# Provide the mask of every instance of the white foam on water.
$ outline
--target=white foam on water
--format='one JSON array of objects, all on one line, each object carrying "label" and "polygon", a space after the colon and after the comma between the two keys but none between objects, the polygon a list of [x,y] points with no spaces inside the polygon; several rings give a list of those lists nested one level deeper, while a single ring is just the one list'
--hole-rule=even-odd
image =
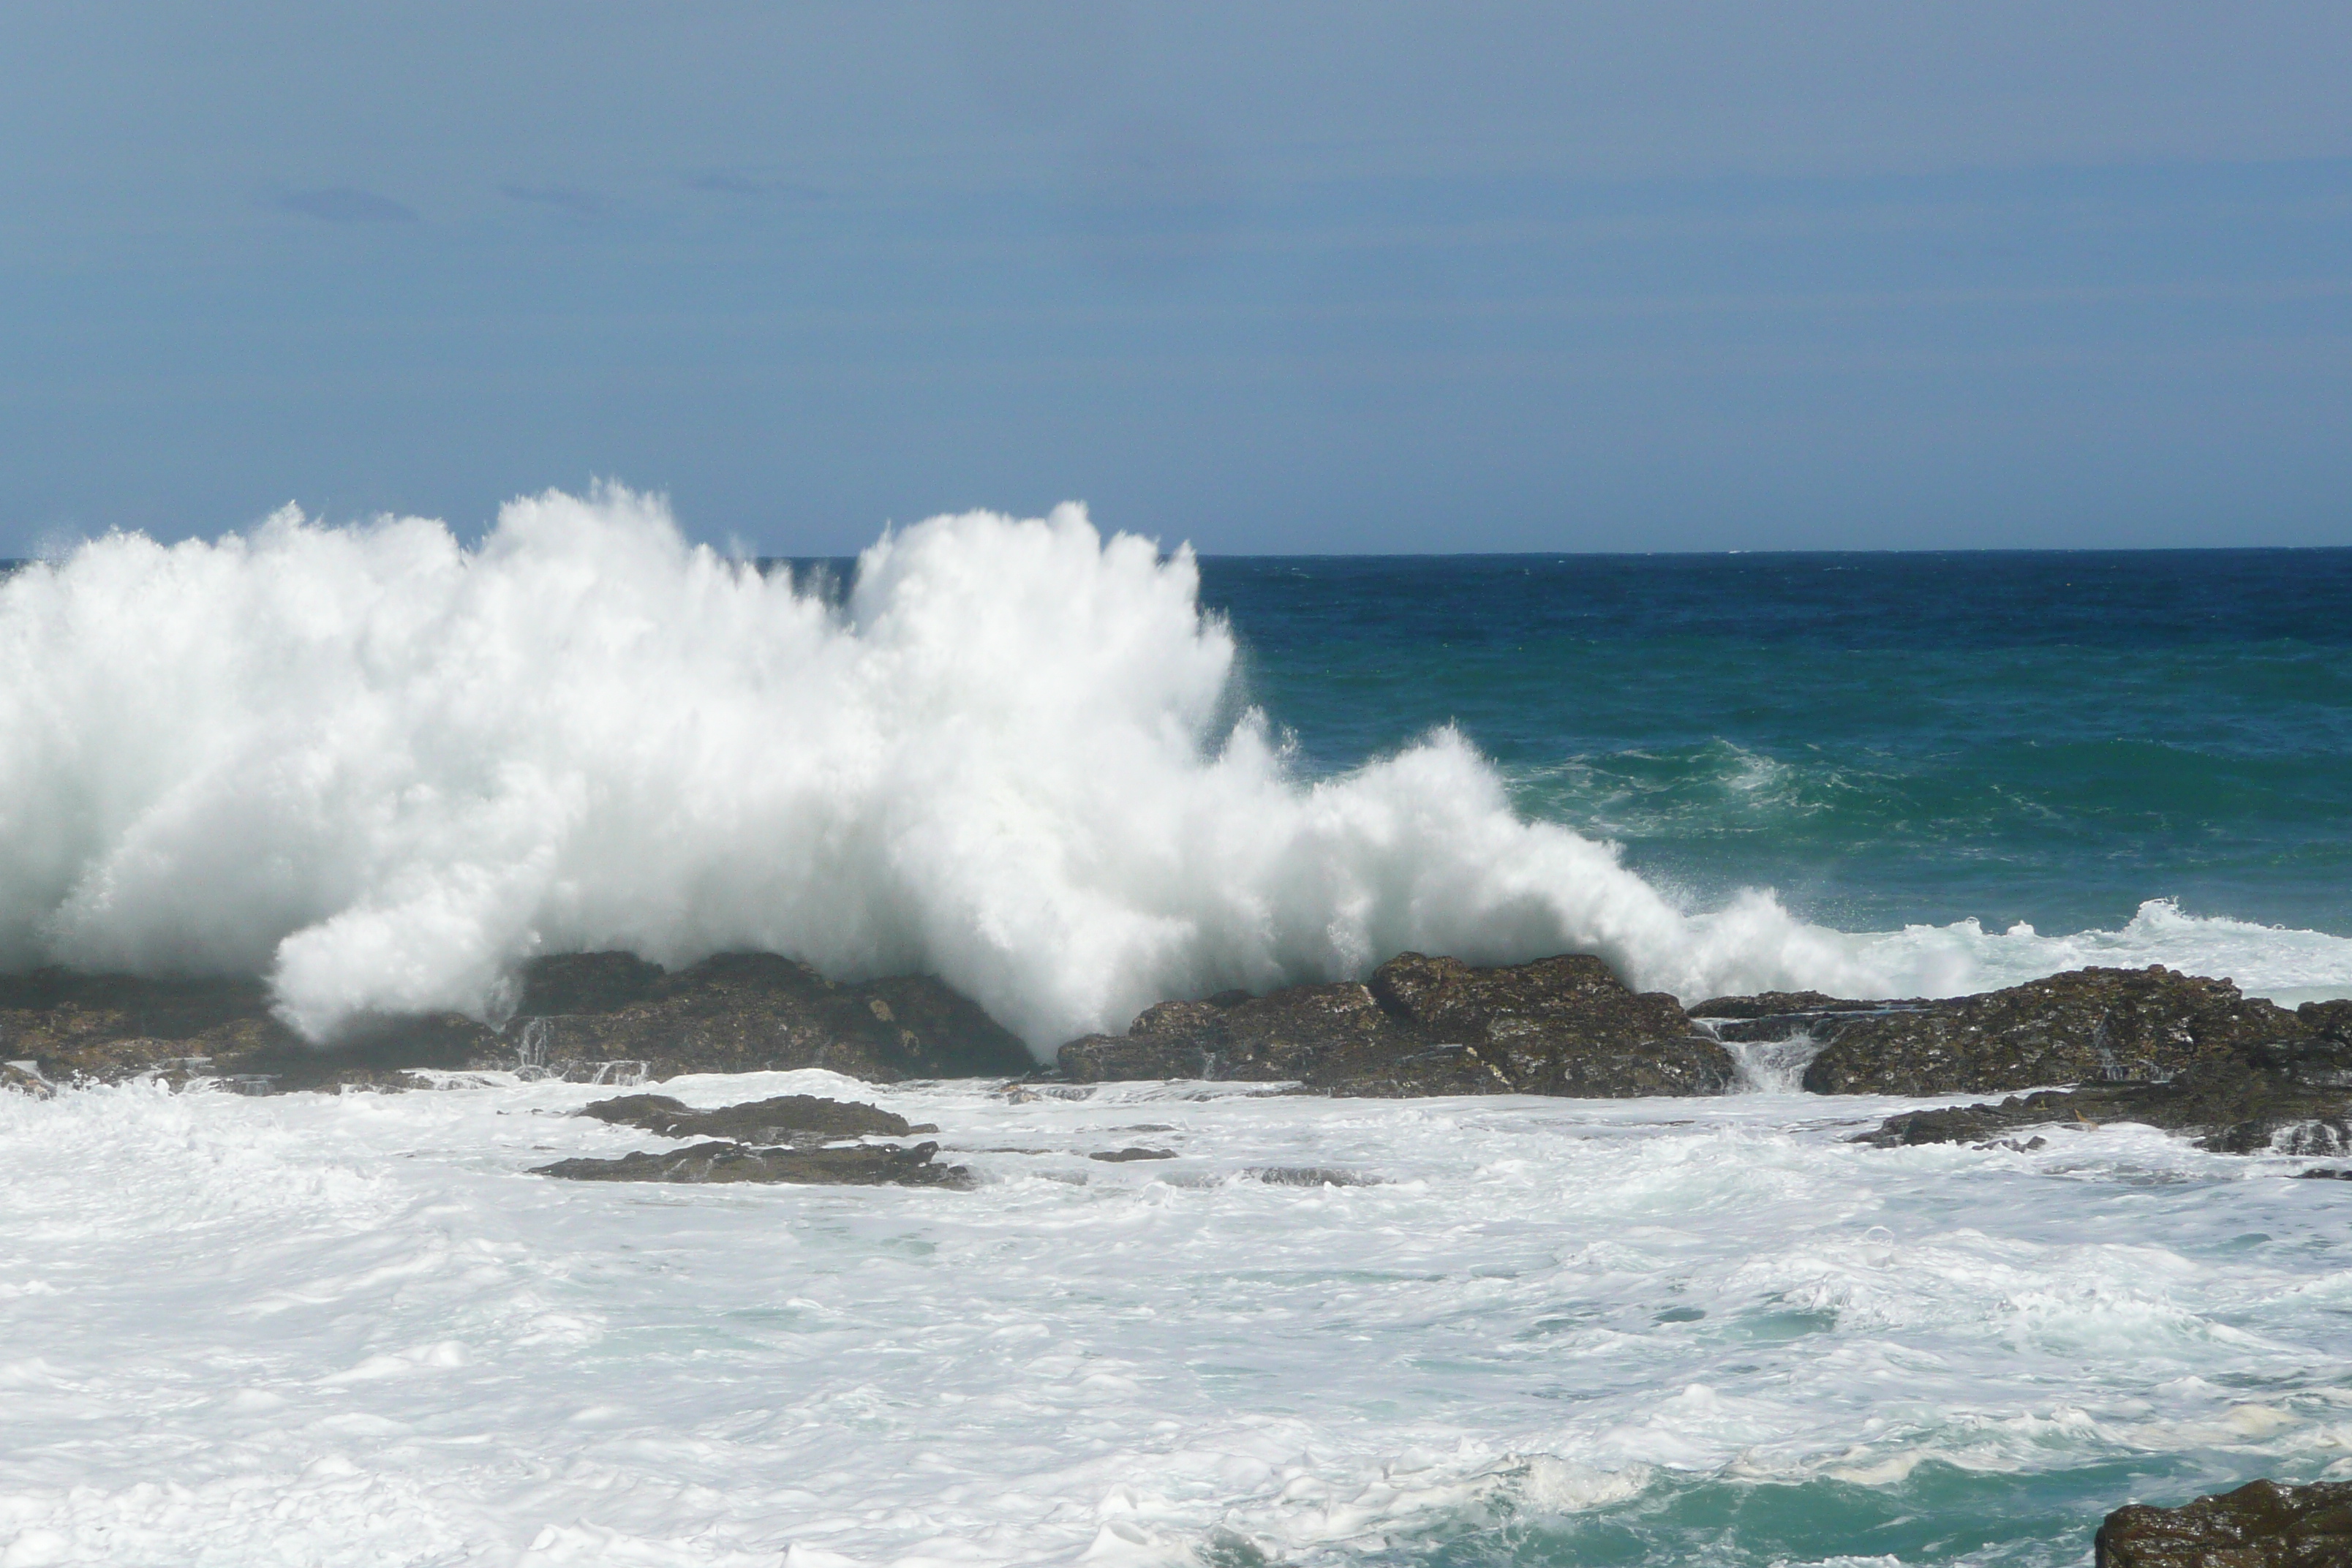
[{"label": "white foam on water", "polygon": [[[700,1105],[783,1091],[857,1096],[927,1121],[982,1181],[974,1192],[571,1184],[525,1173],[531,1164],[662,1142],[569,1113],[596,1091],[547,1081],[400,1095],[246,1097],[130,1087],[0,1101],[0,1275],[13,1286],[0,1359],[0,1563],[731,1564],[1341,1563],[1482,1517],[1571,1518],[1682,1486],[1819,1479],[1895,1489],[1925,1466],[2017,1477],[2175,1458],[2222,1475],[2312,1475],[2352,1452],[2352,1263],[2339,1183],[2287,1180],[2300,1161],[2211,1155],[2146,1129],[2053,1130],[2042,1151],[1861,1148],[1843,1140],[1895,1103],[1761,1094],[1689,1101],[1342,1100],[1128,1084],[1014,1102],[978,1083],[885,1089],[805,1072],[667,1085]],[[1287,1166],[1352,1172],[1365,1185],[1290,1185],[1244,1173]],[[1085,1155],[1140,1142],[1177,1157],[1114,1166]],[[2072,1562],[2074,1538],[1999,1561]]]},{"label": "white foam on water", "polygon": [[846,606],[686,542],[659,500],[610,488],[513,501],[477,548],[425,519],[326,528],[289,510],[247,533],[170,546],[115,534],[0,581],[0,666],[26,674],[0,684],[0,970],[51,961],[94,971],[266,973],[289,1021],[318,1037],[361,1011],[455,1008],[496,1020],[511,1005],[517,964],[539,952],[624,948],[668,964],[746,947],[797,955],[842,978],[927,970],[971,995],[1044,1052],[1165,997],[1355,975],[1406,948],[1495,963],[1573,950],[1601,952],[1637,985],[1696,997],[1777,986],[1858,994],[1949,994],[2088,962],[2161,963],[2234,975],[2252,989],[2352,987],[2352,941],[2146,910],[2123,931],[2054,938],[1962,926],[1855,937],[1800,922],[1760,891],[1709,911],[1686,911],[1621,864],[1613,847],[1514,814],[1497,771],[1451,729],[1334,780],[1300,780],[1265,716],[1237,707],[1234,635],[1199,607],[1193,558],[1129,535],[1104,539],[1075,505],[1028,521],[984,513],[939,518],[886,536],[863,554]]}]

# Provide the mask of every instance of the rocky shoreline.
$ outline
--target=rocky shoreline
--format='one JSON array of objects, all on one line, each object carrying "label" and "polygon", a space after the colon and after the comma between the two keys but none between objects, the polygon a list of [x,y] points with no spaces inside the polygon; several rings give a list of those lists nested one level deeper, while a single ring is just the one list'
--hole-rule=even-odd
[{"label": "rocky shoreline", "polygon": [[[1717,997],[1686,1008],[1670,994],[1633,993],[1601,960],[1577,954],[1482,970],[1451,958],[1401,953],[1355,982],[1160,1002],[1121,1033],[1071,1040],[1046,1068],[970,1000],[927,976],[835,984],[804,964],[769,954],[724,954],[674,973],[620,952],[544,958],[526,967],[517,1015],[500,1030],[453,1014],[366,1020],[326,1048],[305,1044],[273,1016],[258,982],[154,981],[47,972],[0,979],[0,1087],[45,1097],[66,1086],[144,1080],[253,1093],[440,1088],[492,1073],[629,1088],[576,1113],[660,1142],[614,1156],[560,1158],[532,1173],[577,1182],[972,1188],[975,1177],[920,1135],[938,1131],[870,1104],[792,1094],[707,1110],[639,1086],[684,1074],[820,1068],[876,1083],[951,1078],[1003,1079],[1014,1100],[1118,1079],[1202,1079],[1296,1086],[1295,1092],[1373,1097],[1520,1094],[1580,1097],[1712,1096],[1751,1087],[1755,1062],[1776,1058],[1785,1086],[1821,1095],[2006,1098],[1899,1111],[1850,1141],[1887,1149],[1940,1142],[2032,1151],[2071,1132],[2121,1121],[2163,1128],[2221,1153],[2352,1154],[2352,1000],[2283,1008],[2221,981],[2150,969],[2087,968],[1974,996],[1865,1000],[1798,992]],[[2095,1548],[2105,1568],[2179,1568],[2224,1562],[2299,1568],[2352,1561],[2352,1485],[2259,1483],[2168,1510],[2134,1504],[2107,1516]],[[1355,1185],[1354,1173],[1305,1168],[1251,1171],[1267,1182]],[[1129,1146],[1088,1156],[1111,1163],[1172,1158],[1169,1150]]]},{"label": "rocky shoreline", "polygon": [[[48,971],[0,978],[0,1086],[42,1094],[60,1085],[145,1079],[248,1092],[425,1087],[458,1074],[497,1071],[629,1088],[681,1075],[820,1068],[880,1084],[915,1079],[1203,1079],[1294,1084],[1305,1091],[1350,1096],[1528,1094],[1596,1098],[1723,1095],[1744,1084],[1740,1053],[1792,1052],[1807,1092],[1921,1098],[2009,1092],[2002,1101],[1901,1113],[1857,1140],[1879,1145],[2012,1142],[2033,1128],[2136,1121],[2181,1132],[2221,1152],[2352,1153],[2352,1001],[2310,1003],[2292,1012],[2221,981],[2161,969],[2085,968],[1986,994],[1947,999],[1847,999],[1804,992],[1717,997],[1686,1008],[1668,994],[1632,992],[1599,958],[1571,954],[1493,969],[1409,952],[1382,963],[1368,980],[1165,1001],[1143,1011],[1126,1032],[1069,1041],[1048,1069],[969,999],[926,975],[837,984],[800,962],[762,953],[722,954],[675,972],[623,952],[548,956],[525,966],[518,1010],[501,1030],[454,1013],[364,1019],[327,1047],[307,1045],[274,1016],[257,980],[146,980]],[[701,1126],[674,1100],[672,1136],[724,1136],[738,1149],[763,1146],[755,1132]]]}]

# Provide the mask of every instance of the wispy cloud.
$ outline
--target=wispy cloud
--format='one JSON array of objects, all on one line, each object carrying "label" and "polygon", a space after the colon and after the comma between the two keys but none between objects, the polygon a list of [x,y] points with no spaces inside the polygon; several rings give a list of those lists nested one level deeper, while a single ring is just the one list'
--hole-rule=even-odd
[{"label": "wispy cloud", "polygon": [[781,197],[797,200],[817,200],[825,198],[827,193],[816,187],[780,178],[751,176],[732,172],[719,172],[688,176],[683,181],[688,188],[708,193],[751,197]]},{"label": "wispy cloud", "polygon": [[530,185],[509,184],[502,186],[502,193],[512,201],[554,207],[579,216],[597,216],[604,212],[605,205],[603,199],[593,193],[570,186],[559,185]]},{"label": "wispy cloud", "polygon": [[376,194],[346,185],[289,192],[278,195],[272,204],[279,210],[332,223],[415,223],[420,216],[406,205]]}]

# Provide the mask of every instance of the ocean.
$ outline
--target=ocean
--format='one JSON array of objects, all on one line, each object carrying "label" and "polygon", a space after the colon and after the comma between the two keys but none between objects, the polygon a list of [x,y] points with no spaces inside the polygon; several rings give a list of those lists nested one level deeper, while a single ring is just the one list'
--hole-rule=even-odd
[{"label": "ocean", "polygon": [[[1868,1148],[1846,1141],[1909,1100],[1805,1095],[1762,1059],[1741,1093],[1697,1100],[1323,1100],[1231,1084],[864,1084],[818,1072],[673,1080],[690,1104],[801,1091],[870,1100],[927,1123],[975,1190],[644,1187],[547,1182],[530,1166],[645,1142],[571,1112],[604,1089],[491,1075],[439,1092],[247,1097],[136,1084],[0,1102],[0,1563],[1457,1565],[2074,1566],[2105,1510],[2238,1483],[2352,1475],[2352,1184],[2294,1180],[2307,1159],[2210,1154],[2147,1128],[2055,1130],[2042,1148]],[[1767,986],[1948,995],[2088,963],[2172,964],[2289,1001],[2352,992],[2352,551],[1196,560],[1060,513],[1027,523],[975,514],[898,531],[853,565],[743,563],[686,544],[658,501],[611,489],[515,502],[478,543],[417,519],[329,529],[288,514],[238,537],[171,547],[115,536],[0,581],[0,964],[268,974],[289,1018],[322,1035],[371,1008],[509,1008],[513,964],[535,952],[625,946],[668,963],[742,945],[800,953],[843,975],[927,969],[977,998],[1040,1051],[1165,996],[1358,973],[1407,946],[1501,963],[1572,948],[1686,999]],[[1172,1157],[1117,1165],[1087,1155],[1133,1144]]]},{"label": "ocean", "polygon": [[2342,953],[2310,966],[2284,931],[2267,952],[2243,924],[2352,935],[2352,549],[1214,559],[1202,563],[1202,594],[1242,634],[1246,689],[1296,736],[1304,772],[1328,777],[1454,723],[1502,770],[1517,811],[1615,841],[1643,877],[1702,907],[1763,886],[1805,920],[1851,931],[1974,923],[1995,934],[2024,923],[2047,935],[2137,931],[2148,961],[2234,974],[2283,993],[2343,994]]}]

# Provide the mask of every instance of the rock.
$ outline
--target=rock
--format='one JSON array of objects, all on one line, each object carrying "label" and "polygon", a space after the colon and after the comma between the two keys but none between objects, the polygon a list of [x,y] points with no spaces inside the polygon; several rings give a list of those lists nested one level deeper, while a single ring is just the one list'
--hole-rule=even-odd
[{"label": "rock", "polygon": [[1171,1151],[1137,1147],[1129,1147],[1115,1151],[1090,1152],[1087,1157],[1095,1161],[1108,1163],[1125,1163],[1164,1160],[1177,1158],[1176,1154]]},{"label": "rock", "polygon": [[641,1152],[613,1159],[575,1158],[536,1168],[533,1173],[572,1180],[697,1184],[730,1183],[929,1186],[966,1189],[974,1184],[968,1168],[931,1163],[939,1146],[929,1142],[911,1146],[869,1145],[806,1149],[749,1146],[727,1142],[709,1142],[664,1152]]},{"label": "rock", "polygon": [[355,1020],[332,1045],[321,1048],[277,1034],[265,1044],[247,1051],[215,1049],[212,1069],[219,1076],[268,1076],[278,1091],[361,1088],[406,1088],[409,1069],[458,1070],[504,1065],[505,1053],[496,1033],[476,1020],[452,1012],[425,1015],[372,1016]]},{"label": "rock", "polygon": [[1410,1047],[1397,1026],[1361,984],[1292,987],[1263,997],[1209,1002],[1163,1002],[1140,1014],[1125,1037],[1091,1037],[1064,1047],[1058,1058],[1064,1076],[1081,1081],[1155,1078],[1220,1079],[1261,1081],[1326,1079],[1336,1063],[1383,1059]]},{"label": "rock", "polygon": [[1206,1001],[1164,1002],[1140,1014],[1125,1036],[1092,1036],[1063,1047],[1058,1062],[1065,1077],[1083,1081],[1142,1078],[1292,1081],[1337,1093],[1381,1096],[1515,1092],[1585,1096],[1680,1095],[1722,1093],[1737,1079],[1736,1064],[1718,1043],[1701,1035],[1670,995],[1633,994],[1597,958],[1575,955],[1483,971],[1454,960],[1406,952],[1381,966],[1370,983],[1295,986],[1255,998],[1229,994]]},{"label": "rock", "polygon": [[803,963],[766,954],[721,955],[674,974],[626,953],[563,954],[533,961],[521,975],[525,1007],[505,1035],[456,1014],[358,1018],[325,1047],[306,1043],[271,1012],[266,986],[250,979],[154,980],[48,970],[0,978],[0,1052],[34,1062],[55,1083],[233,1078],[278,1089],[402,1086],[407,1069],[477,1070],[524,1067],[540,1075],[620,1085],[685,1071],[824,1067],[883,1082],[910,1076],[1004,1076],[1034,1068],[1028,1051],[971,1003],[934,979],[912,975],[838,986]]},{"label": "rock", "polygon": [[2307,1037],[2314,1032],[2305,1019],[2265,1000],[2245,998],[2231,982],[2190,976],[2153,965],[2146,970],[2088,968],[1983,994],[1926,1004],[1879,1005],[1881,1010],[1816,1016],[1816,1032],[1828,1042],[1804,1072],[1803,1088],[1813,1092],[1931,1095],[2011,1089],[2066,1083],[2158,1081],[2196,1065],[2263,1044]]},{"label": "rock", "polygon": [[21,1093],[36,1099],[49,1099],[54,1093],[54,1088],[40,1075],[37,1063],[27,1060],[0,1062],[0,1091]]},{"label": "rock", "polygon": [[[1720,1038],[1776,1040],[1789,1037],[1811,1020],[1824,1015],[1874,1011],[1903,1005],[1836,998],[1816,991],[1792,993],[1774,992],[1745,996],[1722,996],[1708,999],[1688,1009],[1691,1017],[1709,1021]],[[1757,1030],[1754,1026],[1782,1026],[1781,1030]],[[1734,1032],[1738,1026],[1748,1026],[1745,1032]]]},{"label": "rock", "polygon": [[2328,1001],[2305,1003],[2296,1009],[2296,1016],[2313,1035],[2352,1043],[2352,999],[2336,999]]},{"label": "rock", "polygon": [[[1748,1014],[1728,1016],[1693,1012],[1694,1018],[1703,1019],[1716,1038],[1731,1043],[1784,1043],[1802,1038],[1819,1042],[1829,1040],[1866,1016],[1917,1013],[1934,1009],[1937,1005],[1927,1000],[1865,1001],[1822,997],[1811,993],[1790,994],[1765,994],[1754,999],[1760,1005]],[[1785,1004],[1817,1000],[1824,1005],[1784,1011]],[[1704,1005],[1721,1006],[1727,999],[1716,998]]]},{"label": "rock", "polygon": [[458,1068],[506,1055],[495,1034],[480,1023],[452,1014],[358,1019],[329,1047],[310,1046],[273,1015],[262,983],[245,979],[154,980],[123,975],[82,975],[54,969],[0,978],[0,1048],[36,1060],[37,1072],[56,1084],[156,1079],[174,1085],[214,1078],[247,1092],[363,1085],[399,1087],[404,1068]]},{"label": "rock", "polygon": [[2200,1146],[2220,1152],[2352,1153],[2352,1044],[2306,1039],[2273,1046],[2248,1047],[2239,1054],[2201,1059],[2166,1083],[2099,1083],[2071,1090],[2046,1090],[1990,1104],[1910,1112],[1888,1118],[1878,1128],[1852,1141],[1886,1147],[1955,1142],[1984,1143],[2027,1126],[2136,1122],[2194,1135]]},{"label": "rock", "polygon": [[2134,1503],[2110,1512],[2095,1537],[2096,1568],[2342,1568],[2352,1562],[2352,1482],[2318,1482],[2297,1486],[2262,1479],[2226,1492],[2205,1496],[2175,1509]]},{"label": "rock", "polygon": [[882,1083],[914,1077],[1011,1076],[1035,1065],[1024,1046],[970,1001],[932,977],[902,976],[849,984],[832,983],[807,964],[770,953],[723,954],[672,973],[622,954],[567,955],[536,961],[524,971],[524,1005],[573,1008],[562,1013],[521,1014],[507,1026],[509,1039],[557,1071],[567,1062],[635,1060],[646,1064],[646,1076],[658,1079],[686,1072],[730,1072],[821,1068]]},{"label": "rock", "polygon": [[1460,1043],[1495,1077],[1517,1092],[1584,1097],[1724,1093],[1737,1079],[1737,1066],[1720,1046],[1702,1035],[1674,998],[1664,993],[1633,994],[1598,957],[1569,954],[1520,965],[1480,970],[1456,960],[1405,953],[1382,965],[1372,976],[1371,990],[1383,1005],[1432,1042]]},{"label": "rock", "polygon": [[521,973],[522,988],[515,1015],[525,1017],[581,1014],[610,1014],[635,1003],[653,1000],[667,973],[663,966],[625,952],[600,952],[548,955],[530,961]]},{"label": "rock", "polygon": [[1268,1166],[1245,1168],[1243,1175],[1267,1184],[1296,1186],[1330,1186],[1348,1187],[1378,1184],[1378,1179],[1335,1168]]},{"label": "rock", "polygon": [[752,1144],[791,1144],[869,1135],[903,1136],[937,1128],[913,1126],[903,1118],[868,1104],[793,1094],[709,1110],[696,1110],[666,1095],[638,1094],[593,1102],[577,1114],[613,1123],[635,1126],[666,1137],[720,1139]]}]

